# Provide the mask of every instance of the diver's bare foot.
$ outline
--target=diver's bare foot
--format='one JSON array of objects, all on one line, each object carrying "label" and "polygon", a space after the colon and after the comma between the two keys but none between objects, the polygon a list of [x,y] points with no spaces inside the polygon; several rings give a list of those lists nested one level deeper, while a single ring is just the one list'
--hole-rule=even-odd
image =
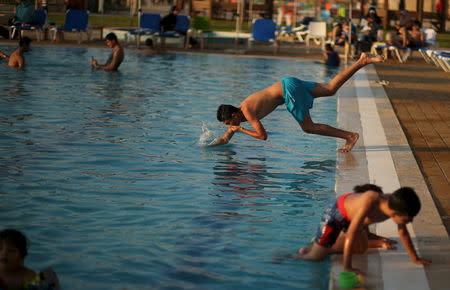
[{"label": "diver's bare foot", "polygon": [[367,65],[371,63],[373,63],[384,62],[385,60],[383,56],[374,54],[365,53],[361,53],[361,55],[358,61],[361,62],[362,65]]},{"label": "diver's bare foot", "polygon": [[359,138],[359,134],[357,133],[351,133],[349,137],[346,140],[346,144],[338,151],[343,152],[349,152],[354,146],[357,142]]}]

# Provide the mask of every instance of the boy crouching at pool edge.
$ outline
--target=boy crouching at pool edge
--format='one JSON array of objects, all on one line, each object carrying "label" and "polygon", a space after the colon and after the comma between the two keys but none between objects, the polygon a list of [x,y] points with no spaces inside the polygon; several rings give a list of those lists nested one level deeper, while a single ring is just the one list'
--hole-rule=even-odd
[{"label": "boy crouching at pool edge", "polygon": [[299,253],[291,256],[291,258],[309,260],[321,260],[330,254],[343,252],[344,271],[360,273],[358,269],[352,267],[352,253],[364,253],[369,247],[378,248],[395,249],[395,241],[369,233],[367,228],[370,224],[382,222],[390,218],[397,224],[399,236],[412,262],[416,264],[429,265],[431,261],[419,258],[413,244],[406,226],[420,212],[421,204],[419,198],[413,189],[409,187],[402,187],[391,194],[383,194],[381,188],[371,183],[354,187],[354,193],[348,193],[343,195],[336,200],[325,210],[314,242],[311,246],[299,249]]}]

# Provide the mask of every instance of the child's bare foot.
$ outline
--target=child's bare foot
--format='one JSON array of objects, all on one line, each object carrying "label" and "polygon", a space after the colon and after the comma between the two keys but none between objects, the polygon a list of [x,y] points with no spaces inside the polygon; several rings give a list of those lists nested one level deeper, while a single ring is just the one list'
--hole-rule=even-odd
[{"label": "child's bare foot", "polygon": [[310,252],[311,248],[311,246],[307,246],[309,247],[304,247],[299,249],[298,252],[300,255],[304,255]]},{"label": "child's bare foot", "polygon": [[374,63],[383,62],[385,61],[384,57],[380,55],[376,55],[367,53],[361,53],[361,55],[359,61],[360,62],[364,65],[369,65],[367,64]]},{"label": "child's bare foot", "polygon": [[304,247],[299,249],[298,252],[298,254],[292,254],[288,256],[289,258],[294,259],[304,259],[304,255],[308,254],[311,250],[312,246],[307,246],[309,247]]},{"label": "child's bare foot", "polygon": [[372,248],[381,248],[389,250],[397,250],[396,243],[394,243],[390,240],[378,239],[380,240],[369,240],[369,247]]},{"label": "child's bare foot", "polygon": [[381,247],[388,250],[396,250],[397,248],[395,244],[396,243],[392,243],[389,241],[381,241]]},{"label": "child's bare foot", "polygon": [[346,144],[338,151],[343,152],[349,152],[354,146],[357,142],[359,138],[359,134],[357,133],[351,133],[349,137],[346,140]]}]

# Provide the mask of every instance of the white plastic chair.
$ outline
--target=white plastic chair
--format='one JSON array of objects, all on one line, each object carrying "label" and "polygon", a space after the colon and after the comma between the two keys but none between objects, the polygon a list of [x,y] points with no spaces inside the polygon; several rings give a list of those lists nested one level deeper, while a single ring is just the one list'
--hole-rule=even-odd
[{"label": "white plastic chair", "polygon": [[434,29],[430,28],[426,28],[421,30],[425,33],[425,42],[427,47],[432,47],[436,49],[439,48],[436,39],[437,33]]},{"label": "white plastic chair", "polygon": [[307,37],[304,35],[307,35],[309,32],[309,28],[306,26],[302,24],[298,27],[296,27],[293,29],[292,30],[295,34],[299,42],[305,42],[305,38],[303,37]]},{"label": "white plastic chair", "polygon": [[317,45],[321,44],[322,50],[325,50],[325,41],[327,36],[326,23],[327,22],[310,22],[309,25],[309,32],[305,39],[307,51],[309,51],[310,44],[310,40],[314,40],[314,41]]}]

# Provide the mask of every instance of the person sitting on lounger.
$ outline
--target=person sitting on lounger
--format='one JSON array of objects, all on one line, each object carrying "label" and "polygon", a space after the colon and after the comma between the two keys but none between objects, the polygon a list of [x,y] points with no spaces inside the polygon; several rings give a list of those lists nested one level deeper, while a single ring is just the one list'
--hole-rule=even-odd
[{"label": "person sitting on lounger", "polygon": [[[292,114],[303,130],[304,132],[314,134],[341,138],[347,141],[340,151],[344,152],[352,150],[359,137],[358,133],[346,131],[323,124],[314,123],[311,119],[309,112],[315,98],[334,95],[339,88],[355,73],[361,68],[368,64],[384,61],[383,57],[378,55],[374,56],[362,53],[360,59],[346,69],[335,76],[329,83],[323,84],[300,80],[292,77],[284,78],[267,88],[253,94],[248,97],[237,107],[230,105],[220,105],[217,111],[217,119],[228,126],[228,131],[211,146],[227,144],[232,137],[237,132],[243,133],[257,139],[266,140],[267,134],[265,129],[260,120],[272,112],[278,106],[285,103],[288,111]],[[246,129],[240,126],[242,122],[248,122],[253,128],[253,130]]]},{"label": "person sitting on lounger", "polygon": [[106,45],[110,48],[112,48],[112,52],[108,59],[104,65],[99,65],[97,61],[98,60],[93,59],[91,60],[91,64],[94,68],[98,68],[103,69],[109,71],[117,71],[118,68],[123,61],[124,59],[124,50],[120,45],[118,41],[117,37],[115,33],[110,33],[106,35],[105,39]]},{"label": "person sitting on lounger", "polygon": [[4,53],[0,51],[0,57],[5,59],[8,60],[8,66],[23,69],[25,66],[25,60],[23,54],[29,50],[30,48],[31,39],[27,37],[24,37],[19,40],[19,47],[9,56]]},{"label": "person sitting on lounger", "polygon": [[418,49],[423,47],[425,43],[425,35],[423,31],[421,31],[421,22],[419,21],[415,21],[412,27],[408,32],[408,47],[414,49]]}]

